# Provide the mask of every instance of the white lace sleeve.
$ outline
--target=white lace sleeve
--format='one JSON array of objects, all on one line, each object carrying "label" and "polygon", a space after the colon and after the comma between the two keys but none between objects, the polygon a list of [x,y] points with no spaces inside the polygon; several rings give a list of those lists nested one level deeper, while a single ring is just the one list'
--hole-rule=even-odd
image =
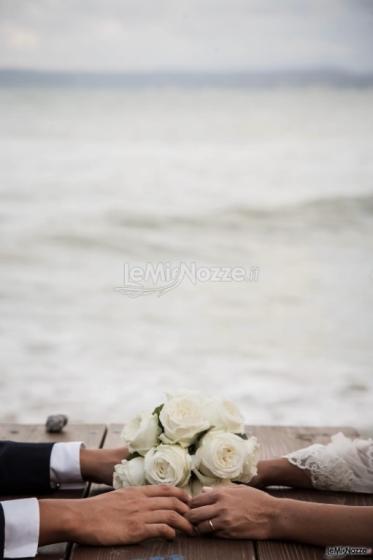
[{"label": "white lace sleeve", "polygon": [[330,443],[326,445],[316,444],[310,446],[288,454],[285,456],[290,463],[301,469],[308,470],[310,474],[312,483],[315,488],[323,490],[348,491],[366,493],[373,493],[373,439],[359,439],[351,440],[339,432],[332,436]]}]

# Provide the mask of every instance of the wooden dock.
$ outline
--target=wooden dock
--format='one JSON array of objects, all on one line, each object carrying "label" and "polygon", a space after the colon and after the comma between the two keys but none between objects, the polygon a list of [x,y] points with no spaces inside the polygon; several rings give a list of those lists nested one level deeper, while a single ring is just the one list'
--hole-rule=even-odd
[{"label": "wooden dock", "polygon": [[[156,539],[147,541],[142,544],[116,547],[90,547],[67,543],[39,548],[38,560],[205,560],[209,559],[228,560],[321,560],[324,555],[324,549],[315,547],[286,542],[235,540],[227,540],[210,537],[189,537],[179,536],[172,542]],[[61,441],[83,441],[91,448],[119,446],[122,425],[86,424],[68,425],[61,434],[47,434],[43,425],[0,424],[0,439],[7,440],[30,442]],[[247,429],[248,434],[257,436],[261,444],[261,458],[277,457],[286,453],[314,443],[328,443],[331,434],[341,431],[350,436],[356,436],[357,432],[351,428],[341,427],[328,428],[254,426]],[[335,504],[364,505],[373,505],[373,495],[278,489],[270,492],[276,496]],[[109,490],[108,486],[87,484],[83,490],[65,491],[55,491],[47,497],[60,498],[79,498]]]}]

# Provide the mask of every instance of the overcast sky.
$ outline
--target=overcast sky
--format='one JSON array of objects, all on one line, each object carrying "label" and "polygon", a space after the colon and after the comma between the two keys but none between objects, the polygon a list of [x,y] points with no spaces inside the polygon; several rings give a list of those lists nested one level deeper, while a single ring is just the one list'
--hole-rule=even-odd
[{"label": "overcast sky", "polygon": [[141,71],[176,70],[244,71],[280,68],[309,68],[332,67],[360,72],[373,72],[373,0],[0,0],[0,67],[74,70]]}]

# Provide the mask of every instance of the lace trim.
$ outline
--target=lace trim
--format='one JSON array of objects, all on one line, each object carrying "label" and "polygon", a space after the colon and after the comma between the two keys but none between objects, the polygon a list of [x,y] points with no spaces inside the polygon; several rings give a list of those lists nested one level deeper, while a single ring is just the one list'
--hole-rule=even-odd
[{"label": "lace trim", "polygon": [[285,456],[290,463],[303,470],[308,470],[314,487],[321,490],[350,491],[369,493],[373,493],[373,439],[366,440],[356,439],[352,441],[340,433],[332,436],[332,441],[327,445],[315,444],[303,449],[290,453]]}]

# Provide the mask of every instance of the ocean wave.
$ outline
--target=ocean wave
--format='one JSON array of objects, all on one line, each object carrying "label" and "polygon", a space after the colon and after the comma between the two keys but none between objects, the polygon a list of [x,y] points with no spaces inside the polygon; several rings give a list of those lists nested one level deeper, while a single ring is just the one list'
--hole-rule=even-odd
[{"label": "ocean wave", "polygon": [[244,207],[231,208],[226,214],[232,218],[237,217],[240,221],[247,222],[251,220],[275,221],[287,219],[291,221],[296,221],[300,219],[305,220],[305,223],[318,225],[339,224],[342,226],[364,222],[368,219],[373,221],[373,192],[372,194],[356,196],[343,196],[324,198],[320,198],[296,204],[267,208],[268,209]]},{"label": "ocean wave", "polygon": [[365,225],[370,222],[373,226],[373,193],[359,196],[342,196],[316,199],[296,204],[292,204],[266,208],[246,205],[238,206],[229,206],[222,210],[216,210],[211,213],[196,213],[184,215],[172,215],[138,214],[128,212],[116,211],[109,211],[106,218],[110,223],[124,228],[145,229],[149,230],[162,229],[170,227],[177,228],[229,227],[237,228],[253,225],[268,224],[284,226],[288,223],[289,227],[296,225],[302,226],[332,227],[345,228],[351,226]]},{"label": "ocean wave", "polygon": [[348,87],[365,88],[373,86],[373,73],[368,71],[361,72],[333,67],[317,67],[311,68],[293,67],[259,71],[215,72],[181,71],[157,72],[97,72],[51,71],[31,69],[0,68],[0,87],[62,87],[105,88],[152,88],[175,87],[184,89],[205,87],[222,88],[269,88],[281,86],[304,87],[322,85],[340,88]]}]

